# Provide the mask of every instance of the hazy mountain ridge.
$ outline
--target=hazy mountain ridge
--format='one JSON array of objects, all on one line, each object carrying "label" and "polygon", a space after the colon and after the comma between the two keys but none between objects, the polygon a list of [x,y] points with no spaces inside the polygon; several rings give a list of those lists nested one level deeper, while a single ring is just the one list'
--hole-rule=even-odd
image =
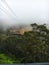
[{"label": "hazy mountain ridge", "polygon": [[18,27],[14,26],[8,29],[10,33],[18,34],[22,34],[22,36],[25,32],[32,31],[32,27],[30,26],[20,26]]}]

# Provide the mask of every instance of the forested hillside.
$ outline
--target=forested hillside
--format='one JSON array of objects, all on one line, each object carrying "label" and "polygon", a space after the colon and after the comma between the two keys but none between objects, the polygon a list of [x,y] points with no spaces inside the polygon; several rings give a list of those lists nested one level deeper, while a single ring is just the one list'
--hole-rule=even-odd
[{"label": "forested hillside", "polygon": [[0,63],[11,63],[9,64],[18,63],[28,63],[41,62],[49,62],[49,31],[44,23],[44,25],[39,25],[35,23],[30,25],[32,26],[32,31],[26,32],[25,31],[24,35],[18,34],[13,34],[8,31],[8,29],[5,33],[1,28],[0,31]]}]

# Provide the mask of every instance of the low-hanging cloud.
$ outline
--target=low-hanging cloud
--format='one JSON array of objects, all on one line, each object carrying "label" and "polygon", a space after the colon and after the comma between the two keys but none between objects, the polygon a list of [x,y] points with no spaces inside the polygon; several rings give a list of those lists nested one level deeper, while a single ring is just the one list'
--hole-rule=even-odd
[{"label": "low-hanging cloud", "polygon": [[[9,8],[7,7],[7,5],[3,2],[2,1],[5,1],[3,0],[1,1],[1,0],[0,0],[0,8],[2,8],[2,6],[4,11],[0,10],[1,11],[0,13],[0,20],[2,19],[2,21],[0,21],[0,24],[2,24],[3,25],[3,27],[8,27],[16,24],[30,24],[36,22],[36,23],[49,23],[49,7],[48,6],[49,6],[49,0],[5,0],[10,7],[13,10],[16,16],[16,17],[12,13]],[[7,15],[7,14],[10,14],[10,15]],[[5,11],[5,12],[4,11]],[[6,13],[5,13],[6,12]],[[10,15],[11,15],[11,16]]]}]

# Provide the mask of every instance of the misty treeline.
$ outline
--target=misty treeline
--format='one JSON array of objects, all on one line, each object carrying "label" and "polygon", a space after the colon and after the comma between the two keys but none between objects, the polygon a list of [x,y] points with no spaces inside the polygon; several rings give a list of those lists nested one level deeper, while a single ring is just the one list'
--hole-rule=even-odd
[{"label": "misty treeline", "polygon": [[32,26],[32,31],[26,32],[25,31],[24,35],[14,34],[11,33],[11,35],[7,29],[6,35],[3,31],[4,30],[0,30],[0,63],[28,63],[41,62],[49,62],[49,28],[48,30],[45,24],[43,25],[39,25],[35,23],[30,25]]}]

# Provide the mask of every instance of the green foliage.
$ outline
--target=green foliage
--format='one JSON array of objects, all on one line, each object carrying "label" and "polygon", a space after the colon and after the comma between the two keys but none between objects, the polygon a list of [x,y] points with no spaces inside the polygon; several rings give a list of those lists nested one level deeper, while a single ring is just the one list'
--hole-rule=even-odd
[{"label": "green foliage", "polygon": [[49,62],[49,31],[46,27],[45,25],[38,25],[35,23],[36,24],[31,24],[31,25],[33,28],[34,29],[30,32],[25,32],[25,34],[24,35],[20,35],[14,34],[16,35],[12,34],[9,34],[9,30],[8,32],[5,33],[7,34],[1,34],[0,37],[0,53],[4,53],[0,55],[1,59],[0,57],[0,63],[12,63],[10,64],[15,63],[25,63],[38,62]]},{"label": "green foliage", "polygon": [[13,60],[9,57],[4,54],[0,54],[0,64],[6,64],[4,63],[9,64],[13,64]]}]

